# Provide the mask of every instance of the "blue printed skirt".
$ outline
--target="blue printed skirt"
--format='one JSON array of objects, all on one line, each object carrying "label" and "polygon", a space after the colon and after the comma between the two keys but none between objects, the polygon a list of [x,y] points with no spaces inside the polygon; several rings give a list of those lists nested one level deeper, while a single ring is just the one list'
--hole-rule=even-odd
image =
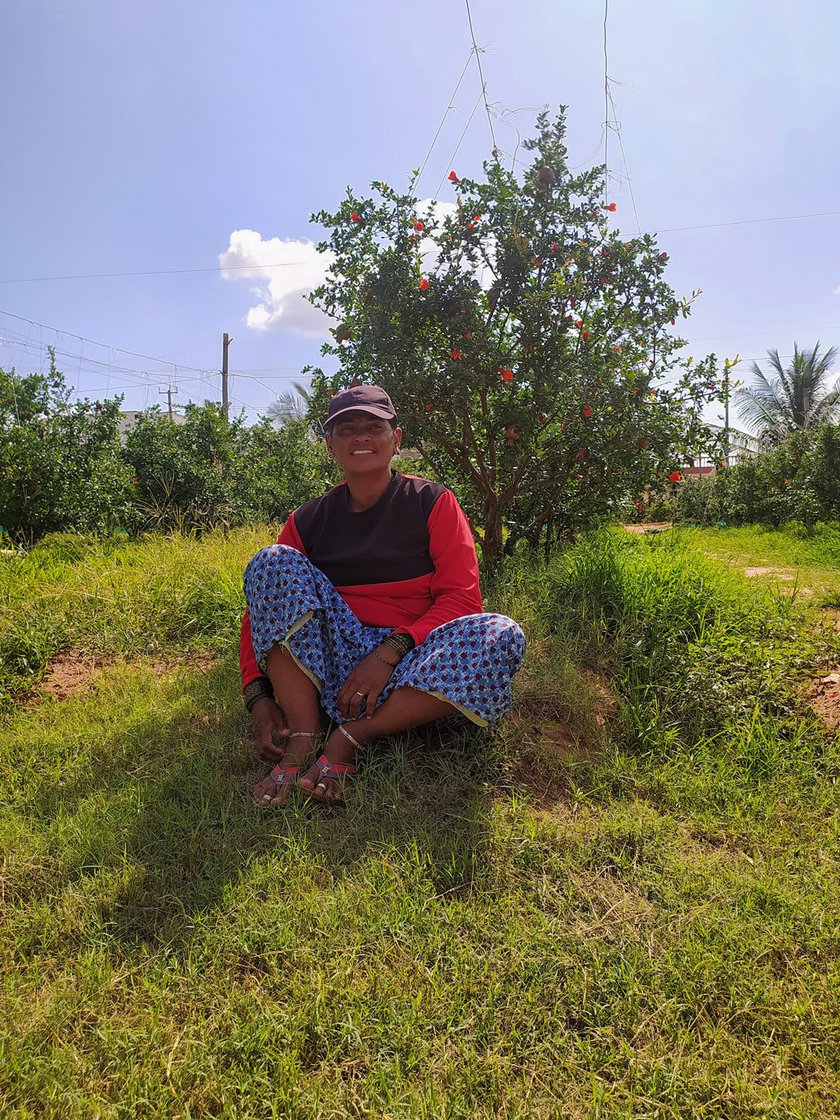
[{"label": "blue printed skirt", "polygon": [[[268,653],[275,642],[286,648],[319,689],[321,707],[334,721],[343,722],[336,697],[353,668],[376,647],[393,628],[362,625],[324,574],[297,550],[282,544],[263,548],[248,564],[243,583],[249,612],[254,653],[263,673]],[[381,696],[380,702],[399,687],[410,687],[445,700],[482,727],[497,720],[511,707],[510,679],[520,668],[525,652],[525,636],[517,623],[502,615],[487,613],[465,616],[441,625],[399,662]]]}]

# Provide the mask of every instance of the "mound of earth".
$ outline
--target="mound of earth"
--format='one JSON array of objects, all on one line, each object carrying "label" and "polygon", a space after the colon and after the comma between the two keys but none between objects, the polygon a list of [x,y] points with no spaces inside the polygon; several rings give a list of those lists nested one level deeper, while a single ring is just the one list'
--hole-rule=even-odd
[{"label": "mound of earth", "polygon": [[840,730],[840,666],[822,677],[812,685],[810,693],[810,704],[817,715],[830,730]]}]

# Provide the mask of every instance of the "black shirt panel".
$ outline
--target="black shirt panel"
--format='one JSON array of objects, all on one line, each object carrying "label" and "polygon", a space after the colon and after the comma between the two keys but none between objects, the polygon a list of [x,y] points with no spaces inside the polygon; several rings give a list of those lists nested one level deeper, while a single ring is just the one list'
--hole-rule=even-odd
[{"label": "black shirt panel", "polygon": [[303,504],[294,513],[295,526],[308,558],[321,570],[336,587],[392,583],[416,578],[433,572],[434,566],[429,550],[428,518],[446,487],[434,482],[395,473],[387,489],[372,508],[355,513],[349,507],[349,495],[346,485],[339,485],[323,496]]}]

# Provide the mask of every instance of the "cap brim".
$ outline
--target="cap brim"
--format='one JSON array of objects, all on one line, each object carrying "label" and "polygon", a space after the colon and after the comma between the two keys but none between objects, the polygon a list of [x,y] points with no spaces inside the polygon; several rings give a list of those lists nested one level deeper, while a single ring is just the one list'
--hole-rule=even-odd
[{"label": "cap brim", "polygon": [[350,412],[361,412],[382,419],[393,420],[397,419],[395,413],[382,407],[361,405],[355,404],[346,408],[342,409],[328,417],[325,423],[326,428],[332,425],[336,420]]}]

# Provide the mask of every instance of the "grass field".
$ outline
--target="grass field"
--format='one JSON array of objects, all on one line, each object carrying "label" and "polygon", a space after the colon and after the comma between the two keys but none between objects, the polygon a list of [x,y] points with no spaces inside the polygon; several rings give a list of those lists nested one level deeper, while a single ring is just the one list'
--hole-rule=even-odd
[{"label": "grass field", "polygon": [[[840,664],[832,605],[840,591],[836,537],[726,530],[631,538],[617,530],[584,540],[546,565],[512,564],[488,594],[488,605],[521,619],[531,642],[512,717],[494,736],[456,727],[372,746],[347,810],[332,815],[302,800],[280,814],[251,808],[248,789],[263,773],[251,755],[235,670],[241,571],[270,528],[195,540],[152,538],[135,544],[55,538],[0,565],[1,712],[0,1113],[7,1118],[365,1117],[718,1118],[840,1116],[840,741],[813,717],[804,698],[809,680]],[[71,648],[88,668],[60,700],[43,692],[59,652]],[[796,568],[812,596],[783,594],[788,581],[743,576],[743,567]]]}]

